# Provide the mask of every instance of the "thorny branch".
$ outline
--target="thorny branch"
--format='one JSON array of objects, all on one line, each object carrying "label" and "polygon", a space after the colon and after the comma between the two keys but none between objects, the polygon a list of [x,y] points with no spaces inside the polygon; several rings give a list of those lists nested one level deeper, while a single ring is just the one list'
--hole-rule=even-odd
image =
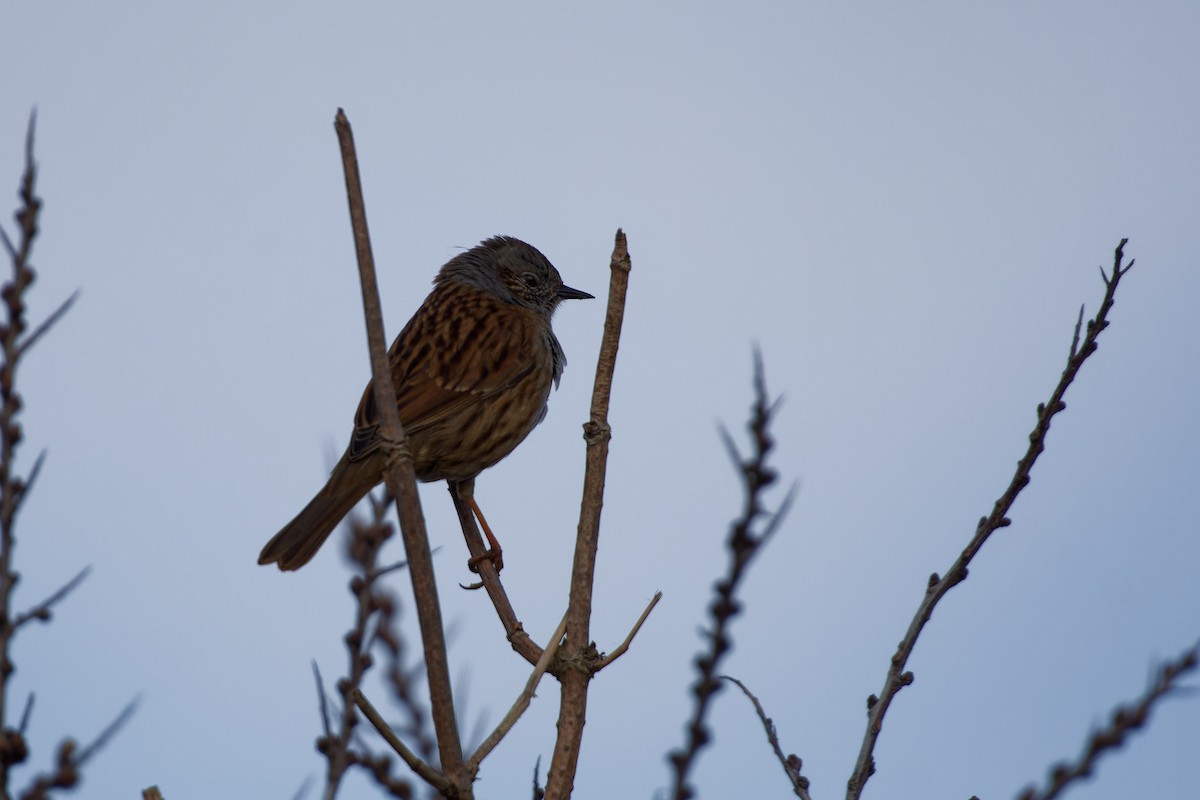
[{"label": "thorny branch", "polygon": [[1085,335],[1080,339],[1083,323],[1083,311],[1081,307],[1065,368],[1048,401],[1038,405],[1036,425],[1029,436],[1028,449],[1018,463],[1012,479],[989,515],[980,519],[974,536],[944,576],[930,575],[924,596],[905,635],[891,661],[883,689],[878,696],[872,695],[867,699],[868,723],[854,771],[847,785],[847,800],[858,800],[867,781],[875,770],[873,751],[881,730],[884,717],[898,691],[913,682],[913,674],[905,668],[919,636],[938,603],[949,590],[966,579],[970,562],[993,533],[1011,523],[1007,515],[1016,498],[1030,481],[1030,471],[1045,447],[1045,440],[1054,416],[1066,408],[1063,397],[1083,364],[1097,348],[1097,337],[1109,324],[1107,317],[1112,307],[1119,281],[1132,268],[1134,261],[1123,266],[1125,238],[1116,247],[1111,278],[1101,269],[1106,291],[1096,316],[1087,322]]},{"label": "thorny branch", "polygon": [[[735,595],[751,561],[778,528],[795,499],[798,485],[793,484],[777,510],[772,513],[763,508],[763,492],[779,479],[775,470],[767,465],[767,457],[775,445],[769,429],[779,403],[768,400],[761,354],[755,350],[755,400],[748,425],[754,450],[750,457],[743,459],[728,432],[722,429],[722,436],[731,459],[739,470],[744,486],[745,502],[742,514],[732,525],[727,545],[730,557],[727,574],[714,586],[715,596],[708,610],[713,623],[707,634],[708,646],[695,660],[698,677],[691,690],[695,698],[693,713],[687,725],[685,746],[667,756],[674,770],[674,784],[669,796],[676,800],[687,800],[696,794],[688,780],[688,775],[701,749],[709,743],[711,736],[705,722],[712,698],[721,688],[717,668],[731,647],[728,630],[732,620],[742,610]],[[767,518],[760,531],[755,529],[756,524],[762,516]]]}]

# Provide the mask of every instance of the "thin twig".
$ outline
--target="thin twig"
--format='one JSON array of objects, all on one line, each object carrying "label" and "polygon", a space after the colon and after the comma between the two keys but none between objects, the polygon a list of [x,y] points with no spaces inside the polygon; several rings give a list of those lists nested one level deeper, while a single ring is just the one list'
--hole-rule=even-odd
[{"label": "thin twig", "polygon": [[324,687],[319,667],[315,659],[312,662],[312,667],[319,703],[319,708],[322,724],[323,736],[327,739],[333,738],[331,720],[329,711],[327,694]]},{"label": "thin twig", "polygon": [[350,699],[367,718],[379,733],[412,770],[428,783],[444,794],[453,791],[453,785],[449,779],[433,767],[423,761],[408,749],[374,707],[366,698],[360,689],[356,689],[350,694]]},{"label": "thin twig", "polygon": [[1017,800],[1055,800],[1073,783],[1092,774],[1101,758],[1106,752],[1120,748],[1131,735],[1146,724],[1152,711],[1161,700],[1179,689],[1178,683],[1180,679],[1200,666],[1200,643],[1196,643],[1176,658],[1161,665],[1157,670],[1148,688],[1134,704],[1118,706],[1113,712],[1109,725],[1092,733],[1083,753],[1076,762],[1060,762],[1051,769],[1048,784],[1043,791],[1029,786]]},{"label": "thin twig", "polygon": [[540,755],[535,761],[535,766],[533,771],[532,792],[532,800],[543,800],[545,795],[544,788],[541,786],[539,777],[540,767]]},{"label": "thin twig", "polygon": [[58,322],[72,306],[79,296],[81,291],[77,289],[48,317],[18,345],[20,355],[26,354],[38,340]]},{"label": "thin twig", "polygon": [[[776,530],[793,503],[798,488],[794,483],[776,511],[770,514],[763,508],[763,492],[778,480],[777,472],[766,464],[775,443],[769,429],[779,402],[769,403],[761,355],[756,348],[754,382],[755,398],[747,428],[752,436],[753,454],[744,460],[728,434],[724,435],[725,444],[743,482],[744,505],[742,514],[732,524],[727,546],[730,558],[727,574],[716,583],[709,613],[713,623],[707,634],[708,647],[695,660],[698,677],[691,689],[695,699],[692,715],[686,727],[687,739],[684,747],[669,754],[668,759],[674,770],[674,782],[669,796],[675,800],[687,800],[696,794],[687,779],[700,751],[710,742],[711,735],[705,723],[712,698],[722,687],[717,677],[719,664],[732,647],[728,632],[732,619],[742,611],[736,593],[751,561]],[[760,532],[755,530],[756,522],[765,515],[768,519]]]},{"label": "thin twig", "polygon": [[101,749],[108,744],[115,735],[132,717],[140,703],[140,698],[135,698],[126,705],[112,722],[91,742],[79,750],[75,760],[76,766],[81,767],[94,755]]},{"label": "thin twig", "polygon": [[44,622],[51,619],[51,608],[72,592],[90,573],[90,566],[84,568],[75,576],[55,592],[40,603],[32,608],[15,616],[11,624],[12,629],[14,632],[29,622],[36,620]]},{"label": "thin twig", "polygon": [[22,713],[20,722],[17,729],[18,733],[23,736],[27,730],[31,716],[35,701],[35,693],[30,692],[27,698],[26,704]]},{"label": "thin twig", "polygon": [[794,793],[803,800],[811,800],[808,789],[811,782],[801,774],[802,760],[794,754],[784,755],[781,747],[773,720],[768,717],[758,698],[739,680],[727,675],[719,676],[737,685],[751,702],[758,716],[764,727],[768,740],[792,786]]},{"label": "thin twig", "polygon": [[467,769],[472,774],[476,773],[483,760],[498,744],[528,708],[541,678],[554,658],[566,629],[567,617],[565,614],[548,643],[522,691],[508,712],[495,729],[481,744],[467,762]]},{"label": "thin twig", "polygon": [[380,436],[389,453],[388,467],[384,473],[387,486],[395,499],[412,582],[430,692],[432,713],[442,768],[461,800],[472,798],[472,778],[464,772],[461,742],[455,717],[444,629],[426,528],[417,492],[415,475],[406,435],[399,416],[383,330],[382,315],[352,130],[345,113],[339,107],[335,123],[342,154],[350,214],[359,268],[371,361],[375,402],[380,415]]},{"label": "thin twig", "polygon": [[607,420],[631,263],[624,231],[618,229],[610,262],[609,296],[593,391],[590,416],[584,427],[586,454],[584,485],[568,603],[567,638],[560,656],[570,668],[556,674],[561,684],[560,706],[555,747],[547,777],[546,796],[552,800],[564,800],[571,795],[579,757],[586,714],[588,684],[600,660],[589,634],[593,587],[608,450],[611,430]]},{"label": "thin twig", "polygon": [[650,614],[662,597],[662,591],[657,591],[624,640],[614,650],[603,657],[596,668],[597,672],[605,668],[624,654],[628,649],[633,640],[638,633]]},{"label": "thin twig", "polygon": [[134,698],[117,716],[92,742],[80,748],[73,739],[65,738],[60,742],[56,759],[55,771],[36,776],[27,789],[20,794],[20,800],[49,800],[51,789],[68,789],[76,787],[81,781],[80,770],[92,756],[105,746],[128,721],[136,710],[139,700]]},{"label": "thin twig", "polygon": [[[313,775],[308,775],[301,783],[292,797],[292,800],[305,800],[314,781]],[[158,800],[162,800],[161,796]]]},{"label": "thin twig", "polygon": [[1133,260],[1123,266],[1126,239],[1122,239],[1115,251],[1112,277],[1105,276],[1106,291],[1096,316],[1087,322],[1085,335],[1081,341],[1082,309],[1077,322],[1066,366],[1047,403],[1038,405],[1036,425],[1029,436],[1029,445],[1008,486],[996,502],[990,515],[980,519],[973,538],[944,575],[933,574],[929,579],[924,596],[891,662],[881,694],[867,698],[868,722],[857,761],[847,785],[847,800],[858,800],[866,783],[875,770],[873,752],[887,711],[898,692],[913,681],[913,674],[905,669],[918,637],[938,603],[949,590],[966,579],[970,563],[993,532],[1012,523],[1007,515],[1016,498],[1030,481],[1030,471],[1045,447],[1045,442],[1053,417],[1066,408],[1063,397],[1083,364],[1097,348],[1096,339],[1109,324],[1107,317],[1112,307],[1120,279],[1133,267]]},{"label": "thin twig", "polygon": [[26,478],[16,487],[15,508],[19,509],[25,498],[30,494],[44,464],[47,452],[44,448],[35,459]]}]

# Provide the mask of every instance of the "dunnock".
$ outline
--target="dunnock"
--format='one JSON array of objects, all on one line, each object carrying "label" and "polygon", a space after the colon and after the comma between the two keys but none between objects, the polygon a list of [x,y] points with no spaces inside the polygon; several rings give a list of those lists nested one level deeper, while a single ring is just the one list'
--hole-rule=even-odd
[{"label": "dunnock", "polygon": [[[450,260],[437,274],[432,291],[392,345],[388,353],[401,421],[408,437],[416,477],[423,483],[443,479],[479,514],[472,497],[474,477],[512,452],[545,416],[551,385],[557,386],[567,358],[551,328],[551,318],[561,300],[593,298],[587,293],[564,285],[557,270],[535,247],[514,238],[498,235]],[[373,385],[368,383],[358,407],[351,442],[324,486],[304,509],[263,547],[258,564],[277,563],[281,570],[295,570],[308,563],[341,519],[382,479],[388,456],[381,444]]]}]

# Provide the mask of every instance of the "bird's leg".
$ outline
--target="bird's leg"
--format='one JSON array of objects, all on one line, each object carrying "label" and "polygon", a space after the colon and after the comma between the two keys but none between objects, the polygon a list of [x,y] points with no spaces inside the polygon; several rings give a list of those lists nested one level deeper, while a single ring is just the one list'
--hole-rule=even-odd
[{"label": "bird's leg", "polygon": [[491,561],[498,574],[503,567],[502,548],[498,540],[492,532],[473,495],[474,484],[473,480],[454,482],[452,488],[456,497],[467,505],[478,522],[487,540],[489,547],[485,552],[468,560],[468,566],[471,571],[479,573],[478,565],[484,561]]},{"label": "bird's leg", "polygon": [[498,573],[503,569],[503,553],[501,545],[491,530],[477,503],[472,495],[467,501],[476,517],[489,544],[489,549],[479,556],[469,559],[468,566],[473,572],[478,572],[478,564],[485,560],[490,560]]}]

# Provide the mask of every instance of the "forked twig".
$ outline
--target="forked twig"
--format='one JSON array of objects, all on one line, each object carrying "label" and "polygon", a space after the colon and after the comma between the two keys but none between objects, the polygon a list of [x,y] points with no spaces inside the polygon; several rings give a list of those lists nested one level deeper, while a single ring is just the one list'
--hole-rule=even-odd
[{"label": "forked twig", "polygon": [[913,674],[905,669],[917,639],[938,603],[948,591],[966,579],[970,563],[993,532],[1012,523],[1007,515],[1016,498],[1030,481],[1030,471],[1045,447],[1045,440],[1054,416],[1066,408],[1063,397],[1083,364],[1097,348],[1096,339],[1109,324],[1107,317],[1112,307],[1119,281],[1132,267],[1134,262],[1123,265],[1126,239],[1122,239],[1115,250],[1113,272],[1111,278],[1102,270],[1106,291],[1096,316],[1087,322],[1085,335],[1080,338],[1083,321],[1082,308],[1076,324],[1066,366],[1048,401],[1037,406],[1037,420],[1029,439],[1029,445],[1008,486],[996,502],[990,514],[980,519],[973,537],[943,577],[935,573],[929,578],[924,596],[896,652],[892,657],[883,689],[878,696],[872,695],[867,700],[868,716],[867,727],[852,775],[847,784],[847,800],[858,800],[866,783],[875,770],[873,752],[887,711],[899,690],[913,681]]}]

